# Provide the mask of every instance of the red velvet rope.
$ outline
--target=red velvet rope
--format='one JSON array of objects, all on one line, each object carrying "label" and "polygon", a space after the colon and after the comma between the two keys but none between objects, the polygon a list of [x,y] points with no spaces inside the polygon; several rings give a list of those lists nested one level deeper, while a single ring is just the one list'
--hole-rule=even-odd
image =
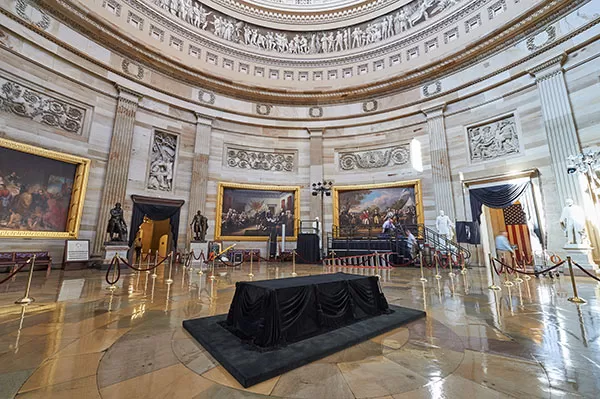
[{"label": "red velvet rope", "polygon": [[119,260],[125,264],[128,267],[136,271],[143,272],[147,271],[151,271],[157,268],[169,258],[169,256],[163,258],[160,262],[153,266],[145,269],[141,269],[134,266],[128,263],[126,259],[119,257]]},{"label": "red velvet rope", "polygon": [[580,265],[574,261],[571,261],[571,263],[578,267],[581,270],[586,274],[596,280],[600,282],[600,279],[587,271],[587,270]]},{"label": "red velvet rope", "polygon": [[563,264],[567,261],[563,261],[547,269],[537,272],[533,272],[519,271],[508,265],[496,258],[492,258],[492,264],[494,264],[494,268],[496,269],[494,262],[500,263],[501,266],[508,269],[513,269],[513,270],[523,274],[532,275],[539,276],[537,275],[543,274],[555,269]]},{"label": "red velvet rope", "polygon": [[[119,259],[116,255],[111,261],[107,270],[105,277],[106,282],[110,285],[113,285],[117,283],[120,277],[121,272],[120,269],[119,263]],[[109,280],[109,275],[113,267],[117,266],[117,276],[115,280],[113,281]]]}]

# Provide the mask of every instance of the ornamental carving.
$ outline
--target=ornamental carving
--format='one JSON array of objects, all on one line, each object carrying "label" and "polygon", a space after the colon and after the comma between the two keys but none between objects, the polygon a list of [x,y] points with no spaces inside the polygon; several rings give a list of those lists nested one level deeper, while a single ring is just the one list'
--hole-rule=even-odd
[{"label": "ornamental carving", "polygon": [[[48,15],[42,12],[39,8],[35,7],[27,0],[17,0],[15,4],[15,9],[18,16],[36,26],[43,30],[45,30],[49,27],[50,23],[50,19]],[[30,7],[36,11],[35,13],[27,10]],[[37,14],[36,18],[33,17]]]},{"label": "ornamental carving", "polygon": [[429,97],[437,94],[441,92],[442,90],[442,85],[441,81],[437,81],[433,83],[422,87],[422,93],[424,97]]},{"label": "ornamental carving", "polygon": [[467,136],[470,154],[470,160],[473,162],[479,162],[503,157],[509,155],[521,153],[519,138],[516,123],[516,119],[514,113],[500,119],[490,122],[469,127],[467,127]]},{"label": "ornamental carving", "polygon": [[64,130],[67,132],[81,135],[86,111],[84,108],[75,106],[22,85],[16,82],[0,77],[0,111],[13,114],[30,119],[38,123]]},{"label": "ornamental carving", "polygon": [[555,26],[549,26],[542,31],[537,34],[533,36],[528,38],[526,42],[527,48],[530,51],[535,51],[540,49],[549,43],[553,42],[556,38],[557,35]]},{"label": "ornamental carving", "polygon": [[255,150],[245,149],[227,148],[226,153],[226,161],[228,166],[236,168],[272,171],[282,171],[289,172],[293,171],[296,159],[296,153],[291,151],[285,152],[271,152]]},{"label": "ornamental carving", "polygon": [[410,157],[409,145],[399,145],[401,146],[396,146],[364,151],[348,152],[339,152],[339,163],[340,169],[345,171],[357,169],[372,169],[409,163]]},{"label": "ornamental carving", "polygon": [[364,47],[397,36],[425,22],[430,18],[457,4],[463,0],[414,0],[395,11],[366,23],[347,27],[343,29],[313,32],[301,34],[293,32],[273,31],[235,19],[205,6],[198,1],[190,0],[152,0],[156,5],[183,21],[201,30],[209,32],[222,39],[265,51],[292,54],[311,54],[340,52]]},{"label": "ornamental carving", "polygon": [[175,165],[177,151],[178,139],[177,135],[156,131],[154,133],[150,157],[150,166],[148,174],[148,179],[147,188],[151,190],[155,190],[167,192],[173,191],[173,185]]},{"label": "ornamental carving", "polygon": [[144,77],[144,69],[138,64],[131,61],[127,59],[123,59],[122,62],[122,71],[137,78],[138,79],[142,80]]}]

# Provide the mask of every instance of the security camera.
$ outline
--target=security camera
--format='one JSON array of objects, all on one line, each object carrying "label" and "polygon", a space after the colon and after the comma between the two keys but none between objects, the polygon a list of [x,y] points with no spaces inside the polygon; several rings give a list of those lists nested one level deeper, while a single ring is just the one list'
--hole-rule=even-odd
[{"label": "security camera", "polygon": [[577,171],[577,167],[573,164],[569,164],[567,167],[567,173],[569,174],[573,174]]}]

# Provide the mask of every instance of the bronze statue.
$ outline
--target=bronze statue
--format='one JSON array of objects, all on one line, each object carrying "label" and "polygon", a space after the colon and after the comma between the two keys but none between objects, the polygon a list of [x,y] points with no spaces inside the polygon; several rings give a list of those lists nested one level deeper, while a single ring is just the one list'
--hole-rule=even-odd
[{"label": "bronze statue", "polygon": [[109,237],[110,241],[121,242],[127,241],[127,226],[123,217],[123,211],[120,203],[116,203],[114,208],[110,210],[110,219],[108,223],[107,230]]},{"label": "bronze statue", "polygon": [[197,214],[194,217],[190,225],[194,234],[194,240],[198,241],[205,242],[205,238],[208,227],[208,219],[200,213],[202,212],[197,210]]}]

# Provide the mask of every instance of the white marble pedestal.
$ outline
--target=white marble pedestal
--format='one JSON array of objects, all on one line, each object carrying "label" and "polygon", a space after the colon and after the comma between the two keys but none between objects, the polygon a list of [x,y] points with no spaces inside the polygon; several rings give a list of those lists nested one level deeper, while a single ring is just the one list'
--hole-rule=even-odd
[{"label": "white marble pedestal", "polygon": [[190,252],[193,251],[194,258],[192,257],[191,266],[195,268],[205,268],[206,265],[203,263],[203,259],[194,259],[199,257],[204,250],[204,256],[207,257],[206,250],[207,245],[205,241],[190,241]]},{"label": "white marble pedestal", "polygon": [[[594,261],[592,255],[592,247],[575,244],[568,244],[564,246],[567,256],[571,257],[572,260],[590,272],[600,275],[600,270],[598,265]],[[584,274],[580,269],[573,265],[573,270],[576,275]]]},{"label": "white marble pedestal", "polygon": [[[116,253],[120,257],[127,260],[128,258],[128,252],[130,248],[126,242],[105,242],[105,253],[103,265],[107,266],[110,264]],[[120,266],[123,267],[124,265]]]}]

